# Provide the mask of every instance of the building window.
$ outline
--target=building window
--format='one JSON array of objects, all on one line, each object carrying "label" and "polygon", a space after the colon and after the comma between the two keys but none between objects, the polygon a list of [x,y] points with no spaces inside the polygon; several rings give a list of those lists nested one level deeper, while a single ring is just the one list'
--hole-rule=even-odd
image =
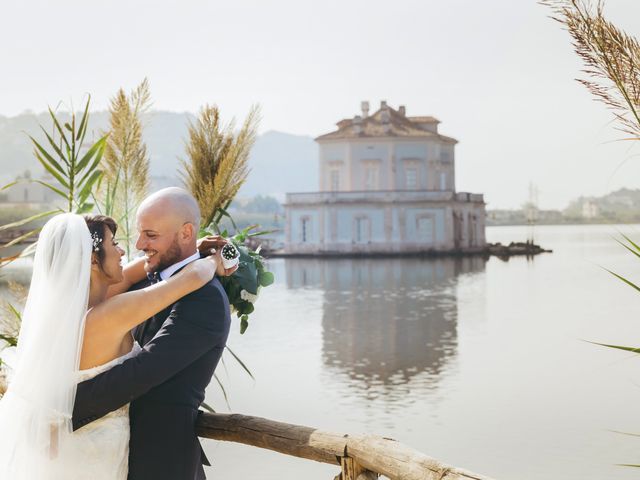
[{"label": "building window", "polygon": [[356,243],[365,243],[369,242],[370,236],[370,220],[366,217],[355,217],[355,232],[354,239]]},{"label": "building window", "polygon": [[446,172],[440,172],[440,190],[447,190],[447,177]]},{"label": "building window", "polygon": [[365,169],[365,190],[378,190],[378,167],[369,165]]},{"label": "building window", "polygon": [[418,173],[417,168],[413,167],[409,167],[405,169],[405,188],[410,190],[414,190],[418,188]]},{"label": "building window", "polygon": [[303,217],[302,219],[301,217],[301,242],[304,243],[309,242],[311,237],[311,219],[307,217]]},{"label": "building window", "polygon": [[330,187],[331,191],[339,191],[340,189],[340,171],[337,169],[332,169],[330,172]]},{"label": "building window", "polygon": [[434,225],[433,218],[425,216],[417,218],[417,223],[416,227],[418,237],[418,241],[426,243],[433,243],[434,239]]}]

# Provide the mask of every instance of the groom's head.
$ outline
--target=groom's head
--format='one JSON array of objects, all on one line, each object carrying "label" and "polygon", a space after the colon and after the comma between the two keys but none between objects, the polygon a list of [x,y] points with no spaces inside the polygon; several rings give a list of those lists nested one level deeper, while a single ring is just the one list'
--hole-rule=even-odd
[{"label": "groom's head", "polygon": [[191,256],[196,250],[196,244],[199,227],[200,212],[196,201],[187,191],[176,187],[169,187],[161,190],[147,197],[141,204],[137,211],[136,222],[139,235],[135,247],[146,254],[145,271],[150,272],[158,272],[177,262]]}]

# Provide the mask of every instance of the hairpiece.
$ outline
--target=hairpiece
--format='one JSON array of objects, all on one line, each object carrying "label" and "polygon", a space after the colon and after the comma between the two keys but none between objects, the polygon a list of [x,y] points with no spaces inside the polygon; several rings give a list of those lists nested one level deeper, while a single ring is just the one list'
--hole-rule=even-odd
[{"label": "hairpiece", "polygon": [[103,240],[96,231],[91,234],[93,249],[94,252],[98,252],[100,249],[101,244]]}]

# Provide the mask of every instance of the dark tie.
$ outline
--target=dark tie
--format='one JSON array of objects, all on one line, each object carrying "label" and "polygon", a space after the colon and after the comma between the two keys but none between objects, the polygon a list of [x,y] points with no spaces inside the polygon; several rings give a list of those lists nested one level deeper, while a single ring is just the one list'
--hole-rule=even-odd
[{"label": "dark tie", "polygon": [[147,277],[151,284],[154,284],[160,281],[160,278],[158,272],[150,272],[152,273],[147,273]]}]

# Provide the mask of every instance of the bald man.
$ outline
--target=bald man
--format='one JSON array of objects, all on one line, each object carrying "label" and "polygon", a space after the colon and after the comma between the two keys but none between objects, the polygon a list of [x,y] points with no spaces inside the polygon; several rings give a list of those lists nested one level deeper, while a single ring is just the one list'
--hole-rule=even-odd
[{"label": "bald man", "polygon": [[[214,278],[210,283],[181,299],[134,329],[134,338],[144,348],[138,355],[78,386],[73,418],[74,429],[80,428],[130,402],[130,429],[129,480],[205,480],[203,464],[209,465],[200,445],[195,429],[199,408],[205,397],[205,389],[211,379],[226,343],[230,324],[230,310],[227,296],[218,279]],[[132,288],[141,288],[153,281],[165,280],[199,256],[197,245],[200,213],[196,202],[187,191],[177,188],[167,188],[147,197],[137,210],[136,223],[139,236],[135,246],[145,254],[145,269],[151,279]],[[217,274],[228,274],[222,266]]]}]

